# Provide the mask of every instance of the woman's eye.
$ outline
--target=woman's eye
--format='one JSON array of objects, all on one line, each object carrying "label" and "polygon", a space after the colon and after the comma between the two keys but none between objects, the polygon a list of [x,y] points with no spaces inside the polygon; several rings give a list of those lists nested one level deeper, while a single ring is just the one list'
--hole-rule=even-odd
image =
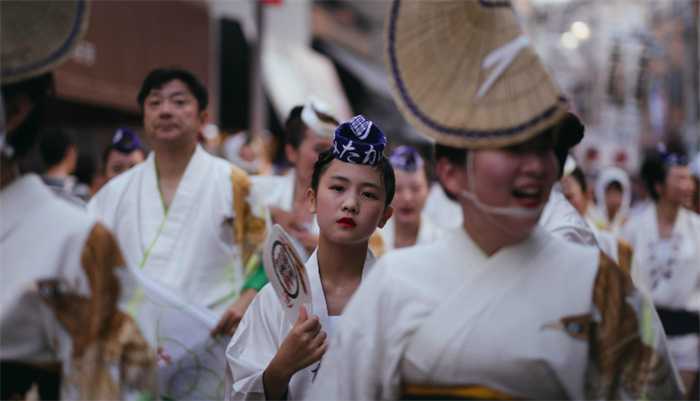
[{"label": "woman's eye", "polygon": [[378,199],[378,197],[375,193],[371,192],[364,192],[363,195],[368,198],[370,199],[374,199],[374,200]]},{"label": "woman's eye", "polygon": [[332,191],[339,192],[340,192],[344,189],[343,188],[342,186],[334,185],[329,187]]}]

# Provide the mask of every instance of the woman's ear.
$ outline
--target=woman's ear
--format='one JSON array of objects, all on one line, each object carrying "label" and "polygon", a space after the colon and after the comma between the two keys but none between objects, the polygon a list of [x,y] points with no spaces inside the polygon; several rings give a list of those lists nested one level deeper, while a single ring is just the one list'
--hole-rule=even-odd
[{"label": "woman's ear", "polygon": [[308,212],[314,214],[316,213],[316,195],[315,191],[311,188],[310,187],[306,189],[306,194],[307,208]]},{"label": "woman's ear", "polygon": [[436,177],[438,178],[439,182],[447,192],[453,195],[458,194],[462,191],[461,181],[466,168],[461,167],[449,162],[447,158],[442,158],[437,161],[435,168]]},{"label": "woman's ear", "polygon": [[393,207],[389,205],[390,206],[386,206],[383,214],[378,224],[378,228],[383,228],[386,223],[391,217],[393,215],[393,211],[394,211]]}]

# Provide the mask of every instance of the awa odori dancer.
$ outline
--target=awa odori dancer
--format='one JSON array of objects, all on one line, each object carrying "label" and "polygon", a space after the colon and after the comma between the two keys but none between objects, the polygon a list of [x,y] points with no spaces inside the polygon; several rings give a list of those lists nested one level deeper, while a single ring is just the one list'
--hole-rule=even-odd
[{"label": "awa odori dancer", "polygon": [[333,331],[337,319],[375,260],[368,248],[369,238],[377,227],[382,227],[392,214],[391,202],[394,194],[395,179],[392,166],[382,153],[387,141],[379,127],[359,115],[336,128],[332,147],[321,154],[314,167],[311,186],[307,191],[308,208],[316,217],[320,229],[318,247],[305,264],[309,282],[312,301],[310,310],[302,307],[295,316],[288,316],[272,284],[264,287],[251,304],[227,349],[227,357],[233,380],[231,399],[302,399],[314,379],[320,359],[327,349],[327,335]]},{"label": "awa odori dancer", "polygon": [[576,245],[537,225],[561,168],[557,158],[579,139],[563,126],[568,105],[527,42],[512,8],[503,0],[415,2],[395,0],[390,8],[387,55],[394,98],[406,119],[423,134],[436,141],[436,173],[446,192],[457,198],[463,215],[463,225],[432,244],[391,251],[381,258],[348,305],[334,334],[307,399],[340,400],[452,399],[679,399],[680,383],[666,347],[666,339],[650,299],[636,290],[628,274],[595,247]]}]

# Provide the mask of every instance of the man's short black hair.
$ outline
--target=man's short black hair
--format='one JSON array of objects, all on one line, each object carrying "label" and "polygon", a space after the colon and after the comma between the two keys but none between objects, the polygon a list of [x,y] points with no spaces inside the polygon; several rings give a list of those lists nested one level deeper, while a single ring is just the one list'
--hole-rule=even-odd
[{"label": "man's short black hair", "polygon": [[198,110],[202,111],[206,109],[208,105],[208,92],[206,88],[192,72],[183,69],[175,68],[160,68],[151,71],[146,77],[143,82],[137,97],[138,103],[142,110],[146,98],[152,90],[161,88],[166,84],[174,80],[181,80],[188,88],[197,101],[198,105]]},{"label": "man's short black hair", "polygon": [[[654,201],[658,201],[660,198],[660,194],[656,188],[656,184],[664,184],[669,170],[670,168],[664,160],[665,155],[658,151],[654,150],[647,153],[640,170],[640,175],[644,182],[648,192]],[[685,149],[680,144],[670,143],[667,147],[666,155],[670,154],[674,154],[682,157],[686,157]]]},{"label": "man's short black hair", "polygon": [[[382,182],[386,193],[385,203],[385,207],[391,204],[395,193],[395,174],[390,162],[383,154],[377,165],[373,167],[381,173]],[[327,169],[330,164],[335,158],[333,157],[332,148],[330,148],[319,154],[319,157],[315,163],[312,176],[311,187],[315,192],[317,192],[321,176]]]},{"label": "man's short black hair", "polygon": [[47,168],[50,168],[60,163],[66,156],[70,147],[75,146],[75,142],[71,134],[62,129],[56,128],[43,132],[40,138],[39,149],[42,160]]}]

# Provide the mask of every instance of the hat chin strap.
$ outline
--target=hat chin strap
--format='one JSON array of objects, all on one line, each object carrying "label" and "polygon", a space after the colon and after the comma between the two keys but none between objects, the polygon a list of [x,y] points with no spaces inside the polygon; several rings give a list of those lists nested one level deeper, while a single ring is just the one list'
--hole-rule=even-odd
[{"label": "hat chin strap", "polygon": [[469,183],[469,189],[460,192],[461,196],[472,203],[477,208],[487,214],[525,219],[526,218],[536,218],[540,216],[544,208],[544,204],[535,209],[519,207],[501,207],[489,205],[479,200],[474,189],[476,179],[473,171],[474,169],[473,154],[467,154],[467,171]]}]

